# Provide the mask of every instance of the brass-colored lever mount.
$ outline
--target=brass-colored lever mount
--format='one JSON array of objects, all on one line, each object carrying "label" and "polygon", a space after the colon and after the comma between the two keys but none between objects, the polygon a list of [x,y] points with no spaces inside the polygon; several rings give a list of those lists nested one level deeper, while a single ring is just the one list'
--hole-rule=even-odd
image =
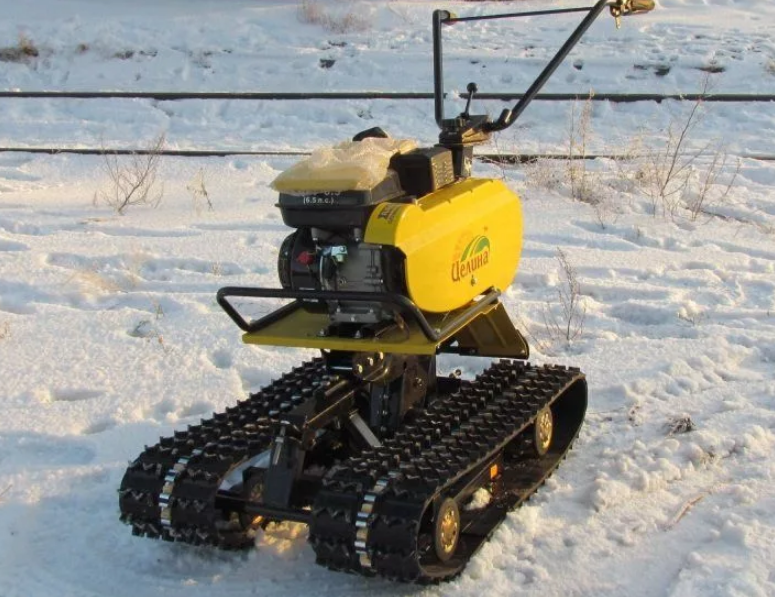
[{"label": "brass-colored lever mount", "polygon": [[644,12],[649,12],[655,8],[655,0],[614,0],[610,6],[610,13],[615,19],[617,30],[621,25],[621,17]]}]

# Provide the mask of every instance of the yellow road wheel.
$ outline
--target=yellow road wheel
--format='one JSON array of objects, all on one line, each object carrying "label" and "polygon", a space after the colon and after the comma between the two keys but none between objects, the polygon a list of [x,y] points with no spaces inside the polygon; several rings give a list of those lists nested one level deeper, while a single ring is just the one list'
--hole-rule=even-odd
[{"label": "yellow road wheel", "polygon": [[553,438],[553,415],[550,407],[546,407],[537,414],[534,427],[534,445],[536,453],[540,456],[545,455],[548,451]]},{"label": "yellow road wheel", "polygon": [[446,562],[453,556],[457,547],[460,534],[460,515],[458,507],[454,499],[446,498],[442,503],[438,511],[434,527],[434,544],[436,553],[438,557],[442,562]]}]

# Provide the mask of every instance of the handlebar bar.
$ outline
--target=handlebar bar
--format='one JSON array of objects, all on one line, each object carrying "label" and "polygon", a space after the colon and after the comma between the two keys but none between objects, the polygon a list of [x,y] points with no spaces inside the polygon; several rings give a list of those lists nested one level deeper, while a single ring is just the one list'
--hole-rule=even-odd
[{"label": "handlebar bar", "polygon": [[[512,109],[503,110],[497,120],[493,122],[487,119],[481,127],[484,133],[501,131],[511,126],[537,94],[592,24],[607,6],[611,14],[619,23],[620,17],[654,10],[655,4],[654,0],[598,0],[592,7],[558,9],[466,17],[460,18],[445,10],[435,10],[433,14],[434,92],[435,119],[439,127],[444,131],[449,121],[444,120],[444,107],[442,33],[442,25],[449,25],[459,22],[570,13],[583,12],[588,13],[530,87]],[[470,121],[468,106],[462,116],[465,120]]]}]

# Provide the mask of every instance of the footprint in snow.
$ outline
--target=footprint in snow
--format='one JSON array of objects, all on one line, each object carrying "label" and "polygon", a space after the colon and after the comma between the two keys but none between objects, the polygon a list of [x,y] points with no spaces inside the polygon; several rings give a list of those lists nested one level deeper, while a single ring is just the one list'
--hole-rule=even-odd
[{"label": "footprint in snow", "polygon": [[248,392],[255,391],[259,388],[268,384],[271,380],[270,375],[267,371],[256,368],[244,368],[239,372],[243,389]]},{"label": "footprint in snow", "polygon": [[116,426],[116,422],[112,420],[102,420],[91,424],[82,430],[82,435],[92,435],[102,433],[111,429]]},{"label": "footprint in snow", "polygon": [[214,407],[211,403],[202,401],[193,404],[181,410],[179,414],[183,418],[197,416],[207,416],[214,411]]},{"label": "footprint in snow", "polygon": [[0,239],[0,251],[5,252],[27,251],[31,248],[26,244],[17,242]]},{"label": "footprint in snow", "polygon": [[34,305],[30,304],[29,302],[17,297],[12,297],[4,299],[0,298],[0,311],[17,315],[30,315],[36,313],[36,309]]},{"label": "footprint in snow", "polygon": [[99,390],[77,389],[66,389],[62,390],[54,390],[50,393],[53,401],[70,402],[77,402],[96,399],[103,395],[105,393]]},{"label": "footprint in snow", "polygon": [[609,310],[609,315],[615,318],[634,325],[643,326],[649,326],[666,325],[675,322],[675,309],[671,307],[657,307],[642,303],[629,301],[616,305]]},{"label": "footprint in snow", "polygon": [[30,182],[37,182],[43,179],[38,176],[29,174],[13,169],[4,168],[0,168],[0,178],[11,181]]},{"label": "footprint in snow", "polygon": [[9,168],[18,168],[26,165],[32,162],[32,158],[21,155],[8,154],[0,155],[0,167]]},{"label": "footprint in snow", "polygon": [[25,463],[25,468],[41,466],[56,467],[87,464],[93,461],[95,455],[94,451],[80,440],[68,436],[56,437],[35,433],[11,433],[0,438],[0,454],[9,459],[10,463],[16,461]]},{"label": "footprint in snow", "polygon": [[259,237],[255,234],[251,234],[244,238],[239,241],[243,246],[254,246],[259,241]]},{"label": "footprint in snow", "polygon": [[210,355],[210,359],[214,366],[219,369],[226,369],[230,368],[233,364],[233,360],[232,355],[230,351],[226,349],[217,349]]},{"label": "footprint in snow", "polygon": [[173,230],[156,230],[133,227],[121,227],[103,226],[95,225],[93,230],[107,236],[118,237],[158,238],[181,238],[199,236],[201,233],[191,230],[181,230],[177,231]]},{"label": "footprint in snow", "polygon": [[157,419],[165,419],[169,415],[176,412],[176,407],[172,400],[166,399],[161,402],[155,406],[152,410],[152,416]]}]

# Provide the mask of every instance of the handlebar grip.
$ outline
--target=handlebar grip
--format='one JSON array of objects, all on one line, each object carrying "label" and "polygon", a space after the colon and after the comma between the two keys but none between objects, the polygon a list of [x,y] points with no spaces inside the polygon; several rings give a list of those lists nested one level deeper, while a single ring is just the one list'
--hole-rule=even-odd
[{"label": "handlebar grip", "polygon": [[647,12],[653,10],[655,7],[655,0],[630,0],[629,5],[629,12],[630,14],[638,12]]},{"label": "handlebar grip", "polygon": [[609,4],[611,15],[617,19],[617,28],[618,26],[618,19],[623,16],[627,16],[644,12],[649,12],[655,8],[655,0],[611,0]]}]

